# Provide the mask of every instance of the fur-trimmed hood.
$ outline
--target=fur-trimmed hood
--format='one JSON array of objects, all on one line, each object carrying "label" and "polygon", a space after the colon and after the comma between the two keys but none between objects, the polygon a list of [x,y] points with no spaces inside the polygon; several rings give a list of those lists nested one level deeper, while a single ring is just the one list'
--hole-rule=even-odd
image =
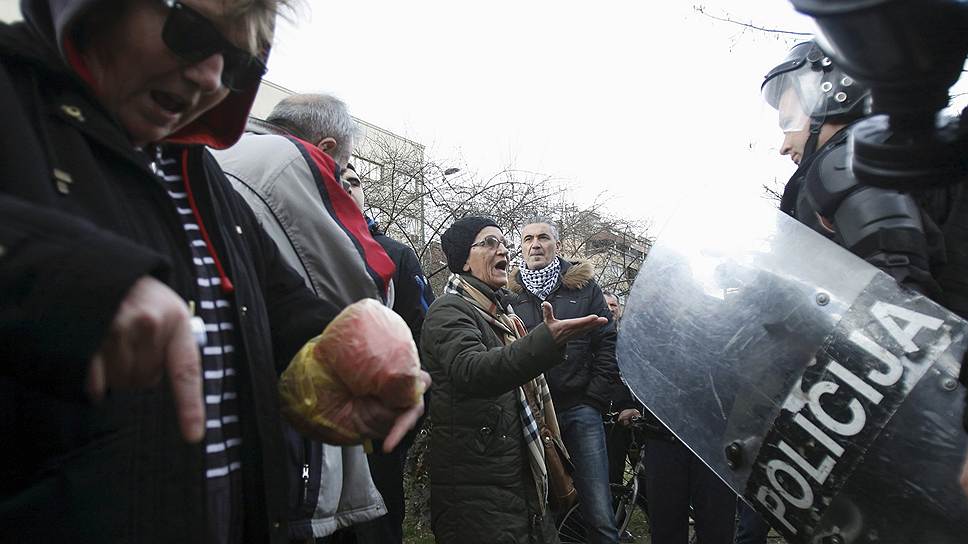
[{"label": "fur-trimmed hood", "polygon": [[[578,261],[570,262],[560,257],[558,257],[561,262],[561,273],[560,284],[569,289],[576,290],[583,289],[591,281],[595,279],[595,273],[594,268],[590,262],[586,261]],[[524,289],[520,274],[519,267],[512,267],[509,272],[508,290],[516,294],[522,293]]]},{"label": "fur-trimmed hood", "polygon": [[[615,355],[616,334],[613,320],[571,340],[566,344],[564,361],[545,372],[558,413],[578,405],[590,406],[602,412],[606,411],[613,396],[613,389],[620,381]],[[555,318],[563,320],[593,315],[608,317],[609,313],[600,288],[594,278],[594,269],[591,263],[582,261],[571,263],[561,258],[561,279],[544,300],[553,307]],[[525,287],[518,269],[509,277],[509,287],[512,291],[505,301],[528,328],[533,330],[544,321],[542,301]]]}]

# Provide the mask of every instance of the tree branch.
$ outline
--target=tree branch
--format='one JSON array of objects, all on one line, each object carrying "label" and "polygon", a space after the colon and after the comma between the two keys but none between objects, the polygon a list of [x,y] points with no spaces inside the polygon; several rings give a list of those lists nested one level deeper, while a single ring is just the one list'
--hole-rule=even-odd
[{"label": "tree branch", "polygon": [[734,20],[727,17],[722,17],[713,15],[707,12],[704,6],[697,6],[693,5],[694,10],[705,16],[718,21],[729,23],[750,29],[766,33],[808,37],[814,35],[811,33],[790,31],[781,29],[777,29],[762,27],[748,23]]}]

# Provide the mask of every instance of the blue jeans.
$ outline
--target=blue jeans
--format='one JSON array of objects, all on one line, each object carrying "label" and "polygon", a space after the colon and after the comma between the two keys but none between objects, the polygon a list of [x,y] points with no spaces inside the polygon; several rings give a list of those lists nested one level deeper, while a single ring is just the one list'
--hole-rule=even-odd
[{"label": "blue jeans", "polygon": [[588,405],[577,405],[557,414],[563,442],[575,467],[574,482],[579,498],[582,517],[586,522],[587,540],[588,544],[617,544],[618,538],[608,478],[608,460],[602,416],[598,410]]}]

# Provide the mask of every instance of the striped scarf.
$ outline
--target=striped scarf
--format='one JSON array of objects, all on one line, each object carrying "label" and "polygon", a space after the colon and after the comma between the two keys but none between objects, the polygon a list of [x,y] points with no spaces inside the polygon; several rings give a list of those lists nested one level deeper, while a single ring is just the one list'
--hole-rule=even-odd
[{"label": "striped scarf", "polygon": [[[548,479],[544,449],[539,434],[542,427],[547,426],[553,435],[560,441],[560,432],[549,388],[543,373],[537,376],[516,389],[521,410],[520,415],[532,474],[540,504],[547,505]],[[505,346],[526,335],[527,331],[523,321],[515,315],[509,306],[506,311],[496,303],[457,274],[451,274],[444,292],[460,296],[472,305],[495,329]]]}]

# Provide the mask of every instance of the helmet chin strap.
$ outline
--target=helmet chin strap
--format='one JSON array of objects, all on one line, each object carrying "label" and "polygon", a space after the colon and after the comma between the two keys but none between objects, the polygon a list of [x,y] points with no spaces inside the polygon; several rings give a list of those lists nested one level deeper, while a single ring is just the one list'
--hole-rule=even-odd
[{"label": "helmet chin strap", "polygon": [[824,121],[811,118],[809,133],[809,137],[805,143],[803,155],[801,158],[801,164],[808,163],[809,159],[816,151],[818,147],[819,134],[823,125]]},{"label": "helmet chin strap", "polygon": [[796,217],[796,204],[806,170],[810,164],[810,159],[817,150],[819,138],[819,134],[825,121],[810,117],[810,121],[809,136],[805,143],[802,155],[796,171],[791,177],[789,182],[785,185],[781,200],[780,209],[789,215]]}]

